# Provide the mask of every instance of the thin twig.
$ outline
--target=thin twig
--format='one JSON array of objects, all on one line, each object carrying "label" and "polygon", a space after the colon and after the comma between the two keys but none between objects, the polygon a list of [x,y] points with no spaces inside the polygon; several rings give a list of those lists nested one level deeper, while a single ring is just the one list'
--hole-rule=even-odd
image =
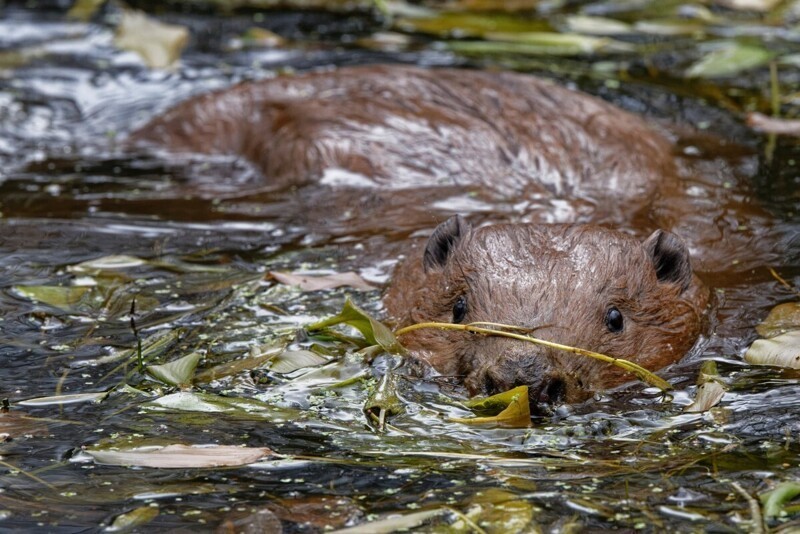
[{"label": "thin twig", "polygon": [[742,496],[748,503],[752,519],[752,528],[751,532],[755,534],[765,534],[766,530],[763,517],[760,506],[758,501],[737,482],[734,481],[730,483],[734,490]]},{"label": "thin twig", "polygon": [[[642,367],[628,360],[612,357],[599,353],[591,351],[502,330],[498,330],[476,326],[476,324],[487,324],[485,323],[473,323],[464,325],[448,323],[426,322],[407,326],[396,331],[394,335],[399,336],[415,330],[427,328],[437,328],[445,330],[457,330],[506,337],[536,344],[600,360],[624,369],[634,374],[641,380],[657,387],[664,391],[673,389],[669,383]],[[496,323],[490,323],[494,326],[507,329],[520,329],[518,327]]]}]

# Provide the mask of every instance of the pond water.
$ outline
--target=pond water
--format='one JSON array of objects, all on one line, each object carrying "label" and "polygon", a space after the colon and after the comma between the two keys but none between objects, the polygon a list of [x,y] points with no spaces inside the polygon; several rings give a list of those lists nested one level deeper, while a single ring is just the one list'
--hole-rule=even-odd
[{"label": "pond water", "polygon": [[[800,299],[800,199],[796,166],[800,150],[791,138],[768,139],[743,125],[744,112],[768,107],[770,76],[765,66],[720,82],[682,79],[677,73],[720,39],[755,35],[788,58],[794,51],[792,28],[752,13],[713,11],[714,23],[695,15],[704,6],[642,3],[641,11],[612,2],[543,4],[536,13],[510,17],[534,28],[562,28],[571,15],[612,17],[626,25],[644,19],[664,22],[668,9],[681,10],[682,34],[634,34],[622,41],[647,51],[562,57],[505,50],[470,51],[453,38],[452,24],[475,28],[477,19],[437,18],[439,26],[391,20],[370,9],[348,13],[283,10],[217,13],[211,8],[173,4],[158,17],[190,28],[192,40],[173,70],[149,70],[137,55],[113,47],[113,29],[119,8],[106,5],[88,22],[71,21],[60,3],[13,3],[0,4],[0,382],[6,406],[0,417],[0,529],[63,532],[136,529],[313,532],[348,527],[398,514],[425,531],[749,531],[798,528],[797,516],[760,517],[757,496],[800,475],[800,376],[797,371],[746,365],[741,356],[756,336],[754,328],[776,304]],[[520,199],[488,200],[472,191],[409,192],[399,197],[306,188],[273,192],[247,164],[228,158],[130,152],[124,146],[125,133],[190,95],[285,71],[377,62],[515,69],[554,78],[645,115],[675,140],[683,178],[681,191],[626,220],[604,219],[640,236],[665,222],[687,238],[697,259],[696,270],[717,294],[710,332],[688,357],[662,374],[677,388],[669,398],[641,384],[632,384],[518,429],[488,428],[451,421],[469,413],[459,402],[463,395],[411,377],[397,379],[401,408],[379,432],[362,410],[394,362],[384,355],[367,365],[342,339],[308,337],[297,330],[341,310],[347,296],[376,316],[381,316],[380,290],[340,289],[306,292],[274,282],[269,271],[354,272],[380,288],[410,241],[453,213],[465,213],[474,221],[581,220],[573,206],[544,206]],[[164,469],[104,465],[85,451],[172,444],[267,447],[278,455],[243,467]],[[136,363],[163,364],[195,352],[202,356],[192,387],[180,391],[140,372]],[[727,392],[718,406],[704,413],[684,413],[695,394],[698,369],[705,360],[715,360]],[[287,346],[313,350],[325,363],[280,374],[258,360]],[[253,26],[274,30],[286,40],[278,46],[244,46],[239,36]],[[788,111],[796,101],[796,66],[778,69]],[[787,288],[770,271],[771,267],[795,289]]]}]

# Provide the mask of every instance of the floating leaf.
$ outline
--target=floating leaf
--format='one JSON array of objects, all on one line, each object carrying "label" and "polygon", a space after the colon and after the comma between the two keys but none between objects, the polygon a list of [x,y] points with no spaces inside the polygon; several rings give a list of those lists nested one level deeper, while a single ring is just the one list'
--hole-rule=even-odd
[{"label": "floating leaf", "polygon": [[194,383],[206,383],[243,372],[253,370],[258,368],[284,351],[285,344],[280,344],[271,346],[255,351],[255,355],[251,350],[251,357],[236,360],[224,363],[211,368],[197,374],[194,379]]},{"label": "floating leaf", "polygon": [[523,393],[527,394],[528,386],[523,385],[504,392],[493,395],[488,397],[471,399],[462,403],[476,414],[483,416],[493,416],[499,414],[511,404],[516,396]]},{"label": "floating leaf", "polygon": [[693,78],[712,78],[730,76],[767,64],[774,55],[774,53],[758,46],[732,42],[726,42],[721,44],[717,44],[716,48],[686,70],[686,77]]},{"label": "floating leaf", "polygon": [[746,11],[753,11],[765,13],[777,6],[782,0],[714,0],[714,3],[730,9]]},{"label": "floating leaf", "polygon": [[147,373],[158,380],[166,384],[174,386],[183,387],[191,385],[193,374],[202,356],[200,353],[192,353],[177,360],[161,365],[150,365],[146,367]]},{"label": "floating leaf", "polygon": [[763,511],[765,518],[770,518],[779,517],[783,511],[784,505],[800,494],[800,483],[796,482],[783,482],[774,489],[760,495],[760,499],[763,506]]},{"label": "floating leaf", "polygon": [[207,393],[185,392],[179,392],[164,396],[143,405],[146,409],[163,411],[167,410],[187,412],[210,413],[223,413],[238,417],[264,419],[275,421],[282,421],[297,420],[305,413],[296,409],[280,407],[254,399],[235,397],[225,397]]},{"label": "floating leaf", "polygon": [[315,367],[329,362],[330,360],[312,351],[306,350],[299,350],[293,351],[289,350],[283,352],[278,356],[274,358],[269,368],[273,372],[281,374],[287,374],[306,367]]},{"label": "floating leaf", "polygon": [[800,302],[789,302],[775,306],[768,315],[756,328],[757,333],[765,338],[771,338],[795,330],[800,330]]},{"label": "floating leaf", "polygon": [[85,22],[90,20],[102,5],[105,4],[106,0],[77,0],[67,13],[68,18]]},{"label": "floating leaf", "polygon": [[70,311],[79,304],[85,304],[89,302],[91,298],[97,296],[92,294],[94,288],[79,286],[15,286],[14,291],[18,294],[28,299],[55,307],[66,311]]},{"label": "floating leaf", "polygon": [[426,33],[444,37],[455,36],[462,37],[466,36],[479,37],[488,32],[506,32],[510,33],[542,31],[548,29],[548,23],[527,18],[499,14],[495,15],[481,15],[451,12],[449,13],[442,13],[432,17],[408,18],[402,18],[395,21],[395,26],[406,32],[413,32]]},{"label": "floating leaf", "polygon": [[722,382],[717,370],[716,362],[709,360],[703,363],[697,380],[698,386],[694,402],[683,410],[688,413],[699,412],[703,412],[717,405],[723,396],[727,389]]},{"label": "floating leaf", "polygon": [[800,330],[796,330],[768,339],[755,340],[744,356],[746,362],[756,365],[768,365],[796,369],[800,369]]},{"label": "floating leaf", "polygon": [[606,38],[601,38],[571,33],[540,32],[512,33],[491,32],[484,35],[484,38],[490,41],[500,41],[524,46],[526,51],[520,53],[531,53],[538,48],[539,54],[550,55],[580,55],[611,51],[618,52],[632,51],[634,47],[629,44]]},{"label": "floating leaf", "polygon": [[490,424],[510,428],[522,428],[530,426],[531,417],[528,393],[528,386],[519,386],[511,390],[486,398],[469,401],[464,404],[479,413],[496,413],[496,415],[471,418],[452,418],[453,421],[473,425],[486,425]]},{"label": "floating leaf", "polygon": [[618,20],[609,18],[579,15],[566,17],[566,26],[572,32],[580,34],[599,35],[603,35],[626,34],[631,33],[632,29],[631,25]]},{"label": "floating leaf", "polygon": [[411,513],[403,515],[391,515],[386,518],[362,524],[354,527],[333,531],[330,534],[389,534],[395,532],[416,528],[433,518],[442,516],[450,513],[450,509],[444,508],[431,510]]},{"label": "floating leaf", "polygon": [[363,290],[372,290],[376,288],[366,281],[360,276],[354,272],[337,273],[329,275],[311,275],[305,274],[287,273],[275,271],[268,272],[274,279],[283,284],[297,286],[304,291],[313,291],[336,288],[345,286]]},{"label": "floating leaf", "polygon": [[[168,351],[178,339],[181,333],[180,329],[173,330],[160,330],[143,339],[141,344],[142,356],[145,361],[154,359],[162,355]],[[70,363],[71,367],[78,368],[89,366],[103,365],[109,363],[120,360],[128,360],[134,358],[137,354],[137,349],[115,350],[112,354],[95,359],[89,360],[81,360]]]},{"label": "floating leaf", "polygon": [[269,448],[255,448],[231,446],[189,446],[177,444],[164,447],[145,447],[127,450],[86,451],[98,464],[128,466],[160,468],[200,468],[230,466],[239,466],[253,463],[264,457],[273,454]]},{"label": "floating leaf", "polygon": [[[518,495],[511,492],[495,488],[488,488],[473,496],[470,502],[470,506],[465,515],[474,523],[485,527],[488,532],[527,532],[532,530],[530,526],[534,513],[534,506],[529,500],[520,499]],[[453,524],[453,529],[457,531],[462,526],[463,520],[459,518]],[[463,524],[463,528],[470,525]]]},{"label": "floating leaf", "polygon": [[158,506],[143,506],[116,516],[110,525],[104,529],[104,532],[125,532],[138,527],[145,525],[160,515]]},{"label": "floating leaf", "polygon": [[114,271],[146,265],[147,261],[133,256],[121,255],[112,255],[98,258],[67,267],[67,271],[78,274],[91,274],[103,271]]},{"label": "floating leaf", "polygon": [[246,30],[242,35],[242,41],[251,46],[256,45],[266,47],[276,47],[284,45],[287,41],[282,37],[275,33],[260,27],[253,27]]},{"label": "floating leaf", "polygon": [[686,407],[684,411],[688,413],[704,412],[717,405],[724,395],[726,391],[725,387],[718,381],[710,381],[698,386],[694,402],[690,405]]},{"label": "floating leaf", "polygon": [[775,117],[771,117],[757,112],[752,112],[747,115],[746,121],[748,126],[759,132],[782,135],[788,135],[800,137],[800,120],[796,119],[784,119]]},{"label": "floating leaf", "polygon": [[686,20],[652,20],[648,21],[637,21],[632,28],[637,32],[650,35],[667,36],[703,36],[707,30],[707,25],[701,22]]},{"label": "floating leaf", "polygon": [[130,10],[124,10],[116,32],[115,45],[122,49],[136,52],[150,68],[165,68],[177,61],[188,40],[189,34],[187,29],[181,26],[165,24],[148,17],[142,12]]},{"label": "floating leaf", "polygon": [[103,392],[80,393],[74,394],[58,395],[47,397],[42,397],[29,399],[17,402],[17,404],[25,406],[38,406],[59,405],[72,404],[84,402],[100,402],[110,393],[105,391]]},{"label": "floating leaf", "polygon": [[369,397],[364,407],[364,411],[371,420],[377,423],[377,427],[379,431],[384,431],[387,417],[396,414],[402,413],[404,406],[397,393],[397,376],[389,369],[384,375],[379,385]]},{"label": "floating leaf", "polygon": [[359,308],[348,298],[341,312],[335,316],[313,324],[308,327],[309,332],[319,330],[342,323],[349,325],[360,331],[370,345],[380,345],[386,352],[397,354],[401,354],[405,352],[389,328],[370,316],[365,312]]}]

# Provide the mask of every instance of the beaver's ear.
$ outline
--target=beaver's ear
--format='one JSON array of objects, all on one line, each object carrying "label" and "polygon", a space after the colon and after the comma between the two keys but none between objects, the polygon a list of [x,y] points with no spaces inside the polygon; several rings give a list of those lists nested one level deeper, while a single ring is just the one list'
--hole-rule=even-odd
[{"label": "beaver's ear", "polygon": [[645,250],[651,259],[655,269],[657,277],[660,281],[678,283],[684,291],[690,284],[693,276],[691,267],[689,251],[684,242],[674,234],[661,230],[656,230],[643,244]]},{"label": "beaver's ear", "polygon": [[471,227],[467,221],[459,215],[455,215],[439,225],[434,231],[429,239],[424,252],[423,263],[426,272],[432,269],[444,266],[456,244],[464,238],[470,231]]}]

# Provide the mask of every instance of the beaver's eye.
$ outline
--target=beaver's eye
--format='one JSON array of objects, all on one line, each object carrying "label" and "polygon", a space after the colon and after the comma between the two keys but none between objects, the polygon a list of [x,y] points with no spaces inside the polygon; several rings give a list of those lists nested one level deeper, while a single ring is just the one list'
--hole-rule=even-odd
[{"label": "beaver's eye", "polygon": [[453,323],[461,323],[464,319],[466,315],[467,311],[467,302],[465,296],[459,296],[454,305],[453,310]]},{"label": "beaver's eye", "polygon": [[617,333],[622,331],[624,325],[623,320],[623,315],[616,307],[612,307],[607,310],[605,319],[605,323],[609,331],[613,333]]}]

